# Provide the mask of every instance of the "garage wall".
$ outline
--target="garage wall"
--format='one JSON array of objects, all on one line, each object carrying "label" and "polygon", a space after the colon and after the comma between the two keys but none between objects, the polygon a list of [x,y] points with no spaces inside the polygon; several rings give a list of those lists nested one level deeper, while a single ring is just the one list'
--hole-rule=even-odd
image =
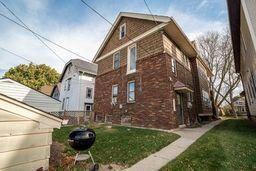
[{"label": "garage wall", "polygon": [[0,109],[0,170],[20,170],[18,171],[27,170],[36,170],[41,167],[45,170],[49,168],[50,147],[52,140],[52,133],[53,129],[49,128],[45,128],[44,126],[39,124],[39,122],[20,116],[4,110]]}]

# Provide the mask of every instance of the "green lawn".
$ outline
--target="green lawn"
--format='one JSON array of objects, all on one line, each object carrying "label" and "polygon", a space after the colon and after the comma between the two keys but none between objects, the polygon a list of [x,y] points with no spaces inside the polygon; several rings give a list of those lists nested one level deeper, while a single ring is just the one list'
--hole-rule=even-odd
[{"label": "green lawn", "polygon": [[200,138],[193,144],[183,153],[174,160],[161,169],[162,171],[171,170],[256,170],[256,123],[251,121],[245,120],[226,120],[205,134]]},{"label": "green lawn", "polygon": [[[131,128],[119,126],[112,126],[112,128],[107,128],[105,124],[100,126],[94,126],[94,130],[96,131],[96,140],[94,144],[91,149],[91,152],[96,162],[102,164],[107,164],[112,163],[129,166],[137,162],[142,159],[166,146],[180,137],[176,134],[163,132],[144,129]],[[53,140],[65,144],[65,152],[69,155],[74,155],[75,151],[69,147],[67,142],[67,138],[69,134],[75,127],[63,127],[60,129],[55,129],[53,133]]]}]

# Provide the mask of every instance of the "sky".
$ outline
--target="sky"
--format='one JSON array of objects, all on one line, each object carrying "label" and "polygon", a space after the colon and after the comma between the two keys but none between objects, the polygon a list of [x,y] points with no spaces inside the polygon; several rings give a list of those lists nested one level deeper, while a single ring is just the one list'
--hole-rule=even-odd
[{"label": "sky", "polygon": [[[43,36],[83,56],[91,61],[111,26],[85,5],[79,0],[1,0],[20,18],[33,30]],[[227,27],[228,23],[226,4],[226,0],[146,0],[153,14],[171,16],[176,20],[190,40],[194,40],[199,35],[209,31],[220,31]],[[60,74],[65,63],[59,59],[51,52],[30,32],[16,25],[0,16],[0,47],[4,48],[24,57],[37,64],[45,64],[55,68]],[[150,13],[142,0],[84,0],[109,20],[113,23],[119,12],[127,12]],[[28,63],[28,61],[19,58],[0,49],[0,76],[11,67],[24,63]],[[66,62],[73,58],[80,58],[53,45],[53,44],[47,43]],[[0,13],[1,13],[15,20],[15,19],[4,7],[0,5]]]}]

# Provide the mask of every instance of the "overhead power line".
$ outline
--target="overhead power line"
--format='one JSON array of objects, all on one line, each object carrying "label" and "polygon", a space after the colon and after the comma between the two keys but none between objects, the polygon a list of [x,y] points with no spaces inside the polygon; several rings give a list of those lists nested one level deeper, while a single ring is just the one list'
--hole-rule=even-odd
[{"label": "overhead power line", "polygon": [[6,4],[4,4],[1,0],[0,3],[14,16],[21,24],[22,22],[22,25],[30,31],[43,45],[49,50],[59,59],[65,64],[66,63],[64,59],[61,57],[50,47],[38,36],[21,20],[10,8],[8,8]]},{"label": "overhead power line", "polygon": [[[91,9],[93,11],[107,22],[113,27],[114,26],[112,22],[111,22],[107,19],[95,9],[83,0],[81,0],[81,2]],[[141,46],[140,47],[140,48],[150,55],[152,54],[150,53],[145,49]],[[135,43],[135,41],[127,35],[126,36],[127,38],[134,43]],[[119,28],[118,30],[117,28],[118,32],[120,32]]]},{"label": "overhead power line", "polygon": [[8,53],[20,58],[27,61],[31,63],[34,63],[32,61],[25,57],[17,54],[13,52],[2,47],[0,47],[0,49]]},{"label": "overhead power line", "polygon": [[153,20],[154,20],[156,25],[157,25],[157,22],[155,18],[148,5],[146,1],[147,0],[144,0],[144,2],[148,10],[152,16]]},{"label": "overhead power line", "polygon": [[31,31],[38,36],[43,39],[63,49],[81,58],[83,58],[83,59],[91,62],[91,60],[69,49],[68,49],[65,47],[55,42],[44,36],[43,36],[36,32],[30,29],[29,29],[17,22],[12,19],[1,13],[0,12],[0,16],[6,19],[19,26],[26,30]]}]

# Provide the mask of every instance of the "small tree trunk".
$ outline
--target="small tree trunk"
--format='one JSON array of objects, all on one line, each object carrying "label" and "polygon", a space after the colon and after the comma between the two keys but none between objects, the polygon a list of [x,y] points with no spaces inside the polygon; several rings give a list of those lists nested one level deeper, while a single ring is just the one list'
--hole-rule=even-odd
[{"label": "small tree trunk", "polygon": [[213,119],[218,119],[218,114],[216,108],[216,106],[214,98],[214,94],[213,90],[210,90],[210,94],[212,109],[213,115]]}]

